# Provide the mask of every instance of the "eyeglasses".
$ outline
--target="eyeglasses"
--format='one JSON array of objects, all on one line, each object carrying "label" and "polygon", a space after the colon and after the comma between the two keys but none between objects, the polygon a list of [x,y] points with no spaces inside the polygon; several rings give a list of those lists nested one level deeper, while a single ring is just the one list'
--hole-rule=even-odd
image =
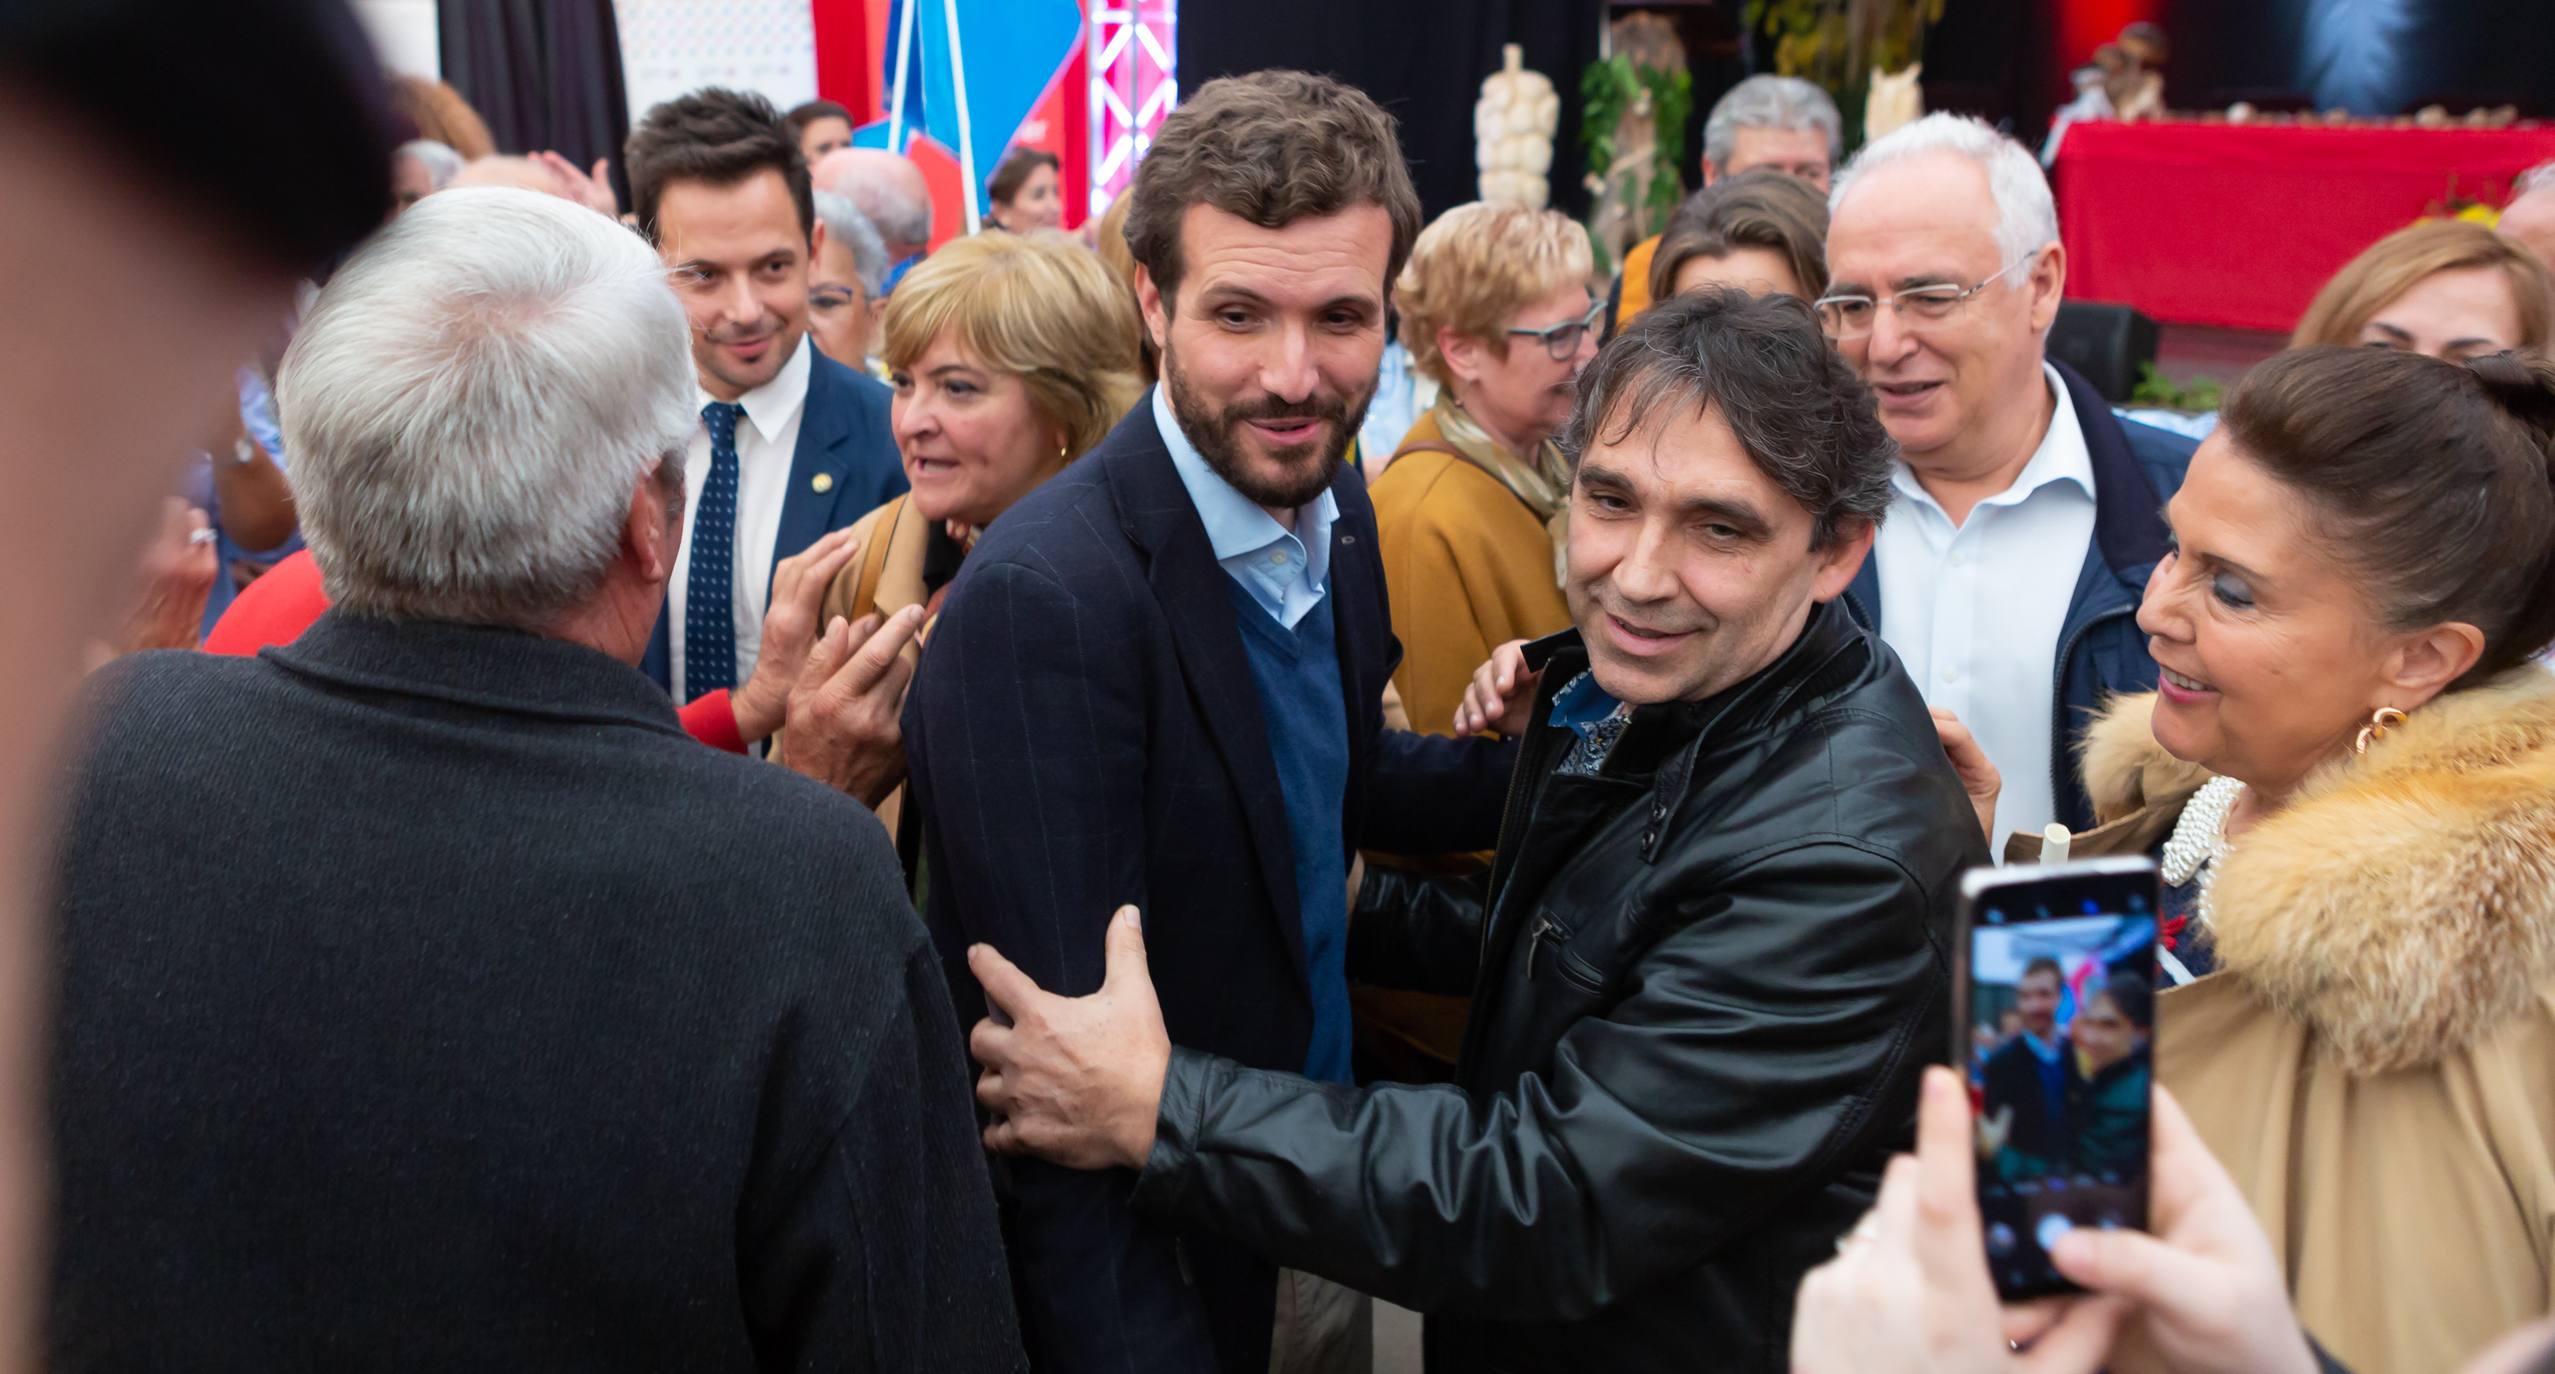
[{"label": "eyeglasses", "polygon": [[1992,284],[2039,257],[2037,251],[2005,266],[1998,272],[1966,289],[1948,284],[1913,288],[1876,300],[1865,294],[1840,294],[1825,296],[1813,303],[1824,330],[1832,340],[1843,341],[1864,338],[1871,333],[1879,307],[1884,304],[1896,312],[1903,328],[1917,328],[1949,324],[1960,316],[1967,302]]},{"label": "eyeglasses", "polygon": [[1593,305],[1585,317],[1540,329],[1510,328],[1504,332],[1508,335],[1541,339],[1548,357],[1556,361],[1568,360],[1577,354],[1587,333],[1597,327],[1606,305],[1600,302]]}]

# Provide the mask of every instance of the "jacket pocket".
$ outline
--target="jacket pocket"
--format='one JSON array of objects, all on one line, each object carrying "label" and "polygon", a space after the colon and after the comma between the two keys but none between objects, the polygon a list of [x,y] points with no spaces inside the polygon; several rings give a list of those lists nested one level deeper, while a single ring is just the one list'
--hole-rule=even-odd
[{"label": "jacket pocket", "polygon": [[1530,982],[1539,979],[1548,970],[1565,983],[1588,995],[1600,995],[1606,990],[1606,976],[1570,946],[1575,934],[1573,929],[1556,921],[1546,914],[1538,913],[1530,934],[1528,977]]}]

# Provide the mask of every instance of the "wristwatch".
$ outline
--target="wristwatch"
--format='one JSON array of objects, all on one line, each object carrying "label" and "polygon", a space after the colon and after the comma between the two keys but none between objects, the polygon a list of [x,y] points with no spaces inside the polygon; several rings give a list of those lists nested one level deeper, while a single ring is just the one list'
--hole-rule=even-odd
[{"label": "wristwatch", "polygon": [[235,441],[233,452],[234,461],[237,466],[246,467],[255,463],[259,455],[259,450],[250,439],[244,436]]}]

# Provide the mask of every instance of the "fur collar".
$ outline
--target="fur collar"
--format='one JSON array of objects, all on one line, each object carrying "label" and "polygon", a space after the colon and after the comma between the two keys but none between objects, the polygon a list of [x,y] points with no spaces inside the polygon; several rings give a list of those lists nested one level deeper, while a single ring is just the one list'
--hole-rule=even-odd
[{"label": "fur collar", "polygon": [[[2235,844],[2214,880],[2215,948],[2222,970],[2239,976],[2269,1004],[2313,1028],[2349,1073],[2366,1074],[2426,1064],[2467,1047],[2518,1016],[2555,978],[2555,675],[2527,664],[2481,686],[2434,700],[2362,757],[2345,758],[2314,773],[2285,811],[2258,824]],[[2207,774],[2164,754],[2149,732],[2154,696],[2118,699],[2089,733],[2083,763],[2089,794],[2105,819],[2142,807],[2181,805]]]}]

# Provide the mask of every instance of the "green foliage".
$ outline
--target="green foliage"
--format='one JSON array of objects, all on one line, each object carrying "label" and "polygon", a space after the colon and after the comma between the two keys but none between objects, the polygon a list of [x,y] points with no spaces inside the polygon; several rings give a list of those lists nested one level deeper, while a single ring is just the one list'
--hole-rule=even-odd
[{"label": "green foliage", "polygon": [[2207,413],[2221,408],[2225,393],[2224,384],[2217,379],[2203,376],[2184,384],[2177,384],[2160,373],[2153,363],[2141,363],[2139,380],[2130,397],[2132,405],[2149,406],[2191,413]]},{"label": "green foliage", "polygon": [[[1655,129],[1655,155],[1647,185],[1632,188],[1636,238],[1646,237],[1662,225],[1684,196],[1679,169],[1685,161],[1684,126],[1694,107],[1691,74],[1634,65],[1628,57],[1619,55],[1593,63],[1582,73],[1581,88],[1583,107],[1580,133],[1588,171],[1606,180],[1618,154],[1616,135],[1620,123],[1646,92]],[[1600,262],[1599,270],[1610,270],[1611,264]]]},{"label": "green foliage", "polygon": [[1861,122],[1852,115],[1861,109],[1873,67],[1895,73],[1921,58],[1926,29],[1941,20],[1947,0],[1747,0],[1742,23],[1773,40],[1773,68],[1779,74],[1805,78],[1825,88],[1848,116],[1849,142]]}]

